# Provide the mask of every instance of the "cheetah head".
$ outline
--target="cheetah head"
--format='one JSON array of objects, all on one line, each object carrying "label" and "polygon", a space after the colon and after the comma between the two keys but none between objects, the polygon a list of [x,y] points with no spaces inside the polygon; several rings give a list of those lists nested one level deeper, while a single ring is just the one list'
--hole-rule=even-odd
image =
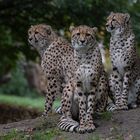
[{"label": "cheetah head", "polygon": [[110,34],[118,35],[122,34],[129,26],[130,20],[130,15],[126,13],[127,14],[121,13],[115,13],[111,12],[109,16],[107,18],[106,28],[108,32],[112,33]]},{"label": "cheetah head", "polygon": [[37,25],[31,26],[28,31],[28,41],[31,46],[35,49],[39,51],[39,50],[44,48],[45,47],[46,49],[54,38],[54,32],[52,30],[51,26],[43,24],[39,24]]},{"label": "cheetah head", "polygon": [[97,28],[95,27],[92,28],[85,25],[81,25],[77,27],[72,26],[70,27],[71,37],[71,41],[72,45],[75,50],[86,50],[94,46],[94,45],[96,41],[96,37],[95,37],[97,30]]}]

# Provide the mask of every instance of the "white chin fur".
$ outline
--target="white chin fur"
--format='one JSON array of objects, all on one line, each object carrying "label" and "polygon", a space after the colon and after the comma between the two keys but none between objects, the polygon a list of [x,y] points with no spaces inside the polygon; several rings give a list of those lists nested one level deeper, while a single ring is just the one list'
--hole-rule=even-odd
[{"label": "white chin fur", "polygon": [[82,45],[78,45],[77,42],[74,46],[73,44],[73,48],[77,50],[82,49],[80,48],[84,48],[84,46]]},{"label": "white chin fur", "polygon": [[30,41],[28,41],[31,46],[35,46],[34,42]]},{"label": "white chin fur", "polygon": [[118,28],[113,30],[107,31],[110,32],[115,35],[119,35],[124,31],[120,28]]},{"label": "white chin fur", "polygon": [[119,28],[115,30],[115,34],[117,35],[121,34],[121,29]]},{"label": "white chin fur", "polygon": [[105,29],[109,32],[111,32],[113,31],[109,28],[107,28]]}]

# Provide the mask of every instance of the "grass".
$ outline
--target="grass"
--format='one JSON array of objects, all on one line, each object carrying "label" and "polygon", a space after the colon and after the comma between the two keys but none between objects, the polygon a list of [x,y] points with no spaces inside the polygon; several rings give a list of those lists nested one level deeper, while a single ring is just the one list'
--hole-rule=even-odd
[{"label": "grass", "polygon": [[10,95],[6,95],[0,94],[0,103],[2,103],[10,105],[14,105],[21,106],[29,108],[36,108],[42,110],[43,110],[44,99],[40,97],[38,98],[36,98],[22,97]]},{"label": "grass", "polygon": [[22,133],[19,132],[15,129],[11,131],[11,132],[4,136],[0,136],[0,140],[51,140],[55,137],[60,135],[61,134],[59,130],[57,129],[53,129],[42,131],[31,131],[24,133],[26,132]]},{"label": "grass", "polygon": [[[40,110],[41,111],[43,111],[44,108],[45,98],[41,97],[36,98],[22,97],[17,96],[9,95],[0,94],[0,103],[2,103],[10,105],[15,105],[24,107],[29,108],[36,108]],[[54,103],[54,104],[53,108],[58,107],[60,105],[60,101],[58,100],[57,99]]]},{"label": "grass", "polygon": [[107,121],[111,120],[112,116],[112,112],[105,112],[101,113],[101,117],[100,115],[101,119],[107,120]]},{"label": "grass", "polygon": [[98,134],[94,134],[94,136],[93,136],[88,140],[102,140]]}]

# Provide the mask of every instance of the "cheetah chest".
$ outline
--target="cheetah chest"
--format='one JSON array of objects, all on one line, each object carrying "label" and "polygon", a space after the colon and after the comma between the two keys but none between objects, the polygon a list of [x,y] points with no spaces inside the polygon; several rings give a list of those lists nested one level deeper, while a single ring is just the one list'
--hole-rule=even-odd
[{"label": "cheetah chest", "polygon": [[116,49],[112,54],[112,56],[111,54],[113,64],[117,69],[122,76],[124,73],[124,69],[127,64],[127,62],[126,62],[124,57],[124,53],[122,49]]},{"label": "cheetah chest", "polygon": [[91,89],[91,85],[92,79],[91,74],[94,74],[94,69],[92,65],[88,64],[84,64],[80,65],[76,72],[76,77],[77,79],[76,80],[82,84],[82,90],[85,92],[89,92]]}]

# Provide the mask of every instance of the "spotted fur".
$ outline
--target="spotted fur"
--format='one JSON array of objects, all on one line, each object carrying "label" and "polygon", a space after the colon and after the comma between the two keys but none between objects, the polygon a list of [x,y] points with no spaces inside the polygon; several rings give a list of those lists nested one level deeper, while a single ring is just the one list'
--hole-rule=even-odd
[{"label": "spotted fur", "polygon": [[[76,131],[82,133],[86,132],[91,132],[95,130],[95,124],[94,126],[93,116],[95,111],[103,111],[105,108],[107,103],[108,91],[108,85],[105,72],[104,73],[104,69],[100,52],[97,41],[95,36],[97,29],[95,28],[91,28],[87,26],[83,25],[76,27],[72,27],[70,28],[71,32],[71,40],[72,46],[74,49],[74,58],[73,65],[74,67],[73,76],[68,83],[64,89],[64,93],[62,103],[62,108],[63,116],[60,120],[58,127],[63,130],[68,131]],[[80,123],[75,122],[76,119],[78,119]]]},{"label": "spotted fur", "polygon": [[33,46],[39,53],[41,57],[41,65],[44,75],[45,78],[47,82],[46,83],[46,87],[44,87],[44,92],[46,95],[46,99],[44,115],[47,116],[50,111],[52,108],[53,101],[55,100],[55,97],[57,94],[62,95],[63,88],[66,83],[67,83],[68,79],[70,79],[72,75],[71,73],[73,70],[72,65],[73,67],[73,49],[69,43],[65,40],[57,35],[52,29],[51,26],[42,24],[38,24],[40,25],[31,26],[31,27],[28,31],[28,40],[31,46]]},{"label": "spotted fur", "polygon": [[110,87],[114,100],[114,104],[107,109],[111,111],[123,109],[128,109],[128,105],[129,106],[133,108],[137,106],[137,99],[140,92],[140,72],[138,58],[136,51],[135,42],[135,36],[131,27],[130,16],[129,14],[119,13],[112,13],[108,16],[106,26],[107,31],[111,33],[110,44],[110,53],[113,70],[113,71],[110,77]]}]

